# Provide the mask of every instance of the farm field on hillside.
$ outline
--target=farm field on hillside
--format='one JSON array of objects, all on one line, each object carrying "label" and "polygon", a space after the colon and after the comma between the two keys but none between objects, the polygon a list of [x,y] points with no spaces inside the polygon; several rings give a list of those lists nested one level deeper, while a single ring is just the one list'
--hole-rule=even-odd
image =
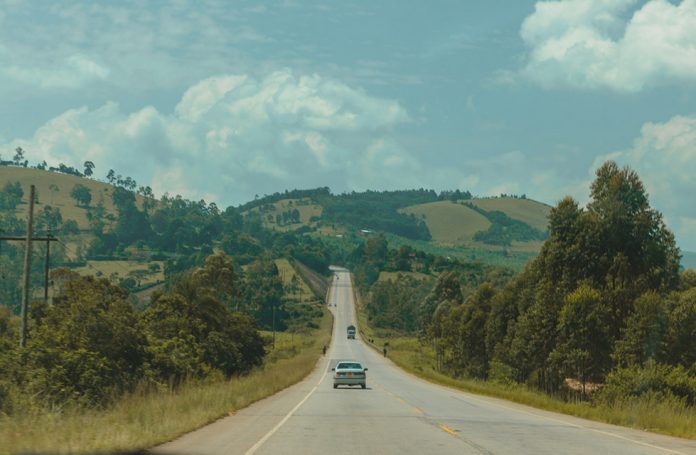
[{"label": "farm field on hillside", "polygon": [[490,198],[472,199],[470,202],[487,211],[501,211],[511,218],[521,221],[543,232],[548,229],[548,217],[551,207],[547,205],[533,200],[527,199],[502,197],[500,198]]},{"label": "farm field on hillside", "polygon": [[[308,199],[284,199],[264,206],[251,209],[250,211],[259,213],[261,217],[264,227],[282,231],[288,231],[297,229],[303,226],[309,226],[317,223],[311,221],[312,217],[320,217],[323,210],[321,206],[313,203]],[[299,223],[283,223],[282,220],[283,213],[296,210],[300,213]],[[278,216],[281,216],[281,224],[278,223]]]},{"label": "farm field on hillside", "polygon": [[412,214],[418,217],[423,217],[434,241],[443,244],[453,245],[470,243],[476,232],[486,230],[491,224],[486,217],[466,206],[449,201],[439,201],[430,203],[416,205],[405,208],[400,212]]},{"label": "farm field on hillside", "polygon": [[88,260],[86,266],[72,269],[82,275],[98,275],[107,278],[112,278],[122,279],[130,277],[136,281],[137,285],[142,286],[164,281],[164,261],[156,261],[144,262],[119,260],[105,261],[96,261]]},{"label": "farm field on hillside", "polygon": [[309,287],[299,274],[295,270],[288,260],[284,258],[276,259],[275,262],[282,280],[287,292],[288,297],[299,302],[307,302],[315,300],[317,299]]}]

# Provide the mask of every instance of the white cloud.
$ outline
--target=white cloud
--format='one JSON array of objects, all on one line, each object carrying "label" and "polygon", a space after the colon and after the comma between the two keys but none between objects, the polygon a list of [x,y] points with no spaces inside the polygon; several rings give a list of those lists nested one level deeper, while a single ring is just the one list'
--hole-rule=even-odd
[{"label": "white cloud", "polygon": [[74,54],[51,66],[42,65],[38,63],[22,66],[12,65],[4,68],[0,68],[0,72],[20,83],[34,85],[43,88],[78,88],[91,81],[107,79],[110,73],[109,69],[84,55]]},{"label": "white cloud", "polygon": [[635,140],[632,148],[596,158],[594,169],[609,158],[626,165],[637,171],[649,194],[651,205],[663,213],[669,226],[676,234],[680,244],[687,250],[696,250],[696,225],[693,218],[696,213],[696,178],[696,117],[677,116],[664,123],[647,123],[643,125],[640,136]]},{"label": "white cloud", "polygon": [[65,163],[73,166],[89,158],[97,164],[97,175],[105,175],[109,168],[133,177],[142,184],[151,184],[157,192],[179,193],[190,198],[209,197],[222,204],[245,202],[255,195],[297,187],[302,188],[327,185],[339,191],[355,188],[390,188],[414,185],[420,181],[421,168],[413,157],[393,139],[392,128],[411,120],[399,102],[375,97],[336,80],[315,75],[297,76],[290,70],[280,70],[259,79],[246,75],[224,75],[205,79],[187,89],[172,113],[162,113],[150,105],[133,112],[124,112],[117,103],[107,103],[96,109],[80,108],[67,111],[43,125],[29,139],[17,139],[4,144],[3,148],[24,147],[32,161],[46,160],[50,164]]},{"label": "white cloud", "polygon": [[546,87],[570,87],[586,89],[606,88],[622,92],[636,92],[648,87],[684,81],[696,82],[696,0],[683,0],[677,4],[664,0],[649,0],[636,9],[637,0],[567,0],[563,1],[540,1],[536,3],[535,11],[523,21],[520,34],[529,50],[522,75]]}]

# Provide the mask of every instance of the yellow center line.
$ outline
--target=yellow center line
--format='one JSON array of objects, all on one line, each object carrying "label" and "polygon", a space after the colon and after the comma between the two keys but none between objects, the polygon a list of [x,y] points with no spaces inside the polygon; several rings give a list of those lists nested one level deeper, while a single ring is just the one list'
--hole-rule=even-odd
[{"label": "yellow center line", "polygon": [[441,427],[440,428],[446,432],[454,436],[458,436],[458,431],[453,429],[447,425],[443,424],[439,426]]},{"label": "yellow center line", "polygon": [[423,414],[423,411],[419,408],[414,406],[412,410],[418,414]]}]

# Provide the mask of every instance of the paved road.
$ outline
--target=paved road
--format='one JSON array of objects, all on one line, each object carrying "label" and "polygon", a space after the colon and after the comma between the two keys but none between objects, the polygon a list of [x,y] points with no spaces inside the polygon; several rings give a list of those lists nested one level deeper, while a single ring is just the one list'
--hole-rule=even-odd
[{"label": "paved road", "polygon": [[[284,391],[179,439],[152,450],[159,454],[361,454],[633,454],[696,454],[696,442],[612,426],[538,410],[504,401],[461,392],[428,383],[403,372],[359,340],[346,340],[345,327],[355,321],[350,276],[345,270],[336,270],[330,298],[330,309],[335,313],[334,341],[326,357],[306,380]],[[330,368],[338,359],[357,359],[369,368],[367,391],[356,388],[333,389]]]}]

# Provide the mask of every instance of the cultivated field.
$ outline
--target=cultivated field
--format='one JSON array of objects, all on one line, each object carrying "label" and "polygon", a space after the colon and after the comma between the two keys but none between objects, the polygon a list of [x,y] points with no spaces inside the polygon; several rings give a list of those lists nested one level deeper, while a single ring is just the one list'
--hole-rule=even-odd
[{"label": "cultivated field", "polygon": [[541,231],[546,231],[548,228],[548,216],[552,207],[545,204],[532,200],[515,198],[502,197],[500,198],[488,198],[472,199],[470,202],[487,211],[499,211],[504,213],[511,218],[524,222]]},{"label": "cultivated field", "polygon": [[[306,302],[315,301],[316,297],[304,280],[295,270],[288,260],[284,258],[276,259],[275,262],[284,285],[286,289],[286,296],[295,301],[300,302]],[[293,283],[297,287],[293,290]],[[296,280],[292,280],[294,276]]]},{"label": "cultivated field", "polygon": [[466,244],[471,242],[475,232],[487,230],[491,223],[482,215],[466,206],[449,201],[439,201],[430,203],[415,205],[399,210],[403,213],[413,214],[418,217],[423,219],[428,227],[434,242],[450,245]]},{"label": "cultivated field", "polygon": [[[103,277],[113,279],[121,279],[131,277],[135,279],[139,287],[164,281],[164,261],[153,261],[145,262],[118,260],[104,261],[96,261],[88,260],[86,266],[72,269],[82,275],[90,275]],[[150,271],[149,267],[153,264],[159,265],[159,270]]]}]

